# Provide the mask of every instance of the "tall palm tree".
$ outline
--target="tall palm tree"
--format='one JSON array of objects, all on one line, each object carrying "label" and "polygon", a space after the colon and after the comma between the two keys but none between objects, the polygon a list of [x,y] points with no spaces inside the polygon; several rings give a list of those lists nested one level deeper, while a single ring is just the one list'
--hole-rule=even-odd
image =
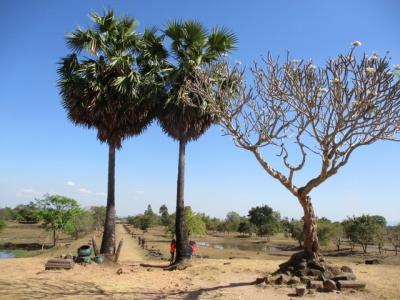
[{"label": "tall palm tree", "polygon": [[[213,115],[200,108],[205,104],[201,98],[192,93],[187,95],[184,88],[187,82],[194,79],[196,69],[218,60],[220,56],[234,49],[237,40],[234,34],[224,28],[215,28],[209,33],[202,24],[196,21],[174,21],[169,23],[164,31],[165,36],[171,40],[171,47],[170,51],[174,60],[168,73],[167,96],[165,106],[159,117],[159,122],[164,132],[179,143],[178,177],[177,182],[176,225],[176,258],[175,263],[180,263],[187,257],[188,235],[184,218],[184,183],[185,161],[185,150],[187,143],[198,139],[216,120]],[[187,96],[191,98],[191,102],[197,105],[188,105],[183,98]]]},{"label": "tall palm tree", "polygon": [[[151,122],[155,115],[155,106],[152,100],[155,95],[155,91],[146,95],[146,92],[155,90],[150,87],[153,80],[154,74],[148,67],[143,58],[145,49],[151,49],[152,41],[149,37],[143,38],[135,31],[137,24],[134,19],[126,17],[119,18],[114,15],[113,11],[109,11],[101,15],[92,12],[91,18],[94,23],[93,28],[83,30],[79,28],[67,36],[67,42],[72,50],[71,54],[62,59],[58,70],[59,76],[58,84],[64,107],[67,111],[69,118],[74,124],[96,129],[98,141],[107,143],[109,148],[108,167],[108,185],[106,217],[103,238],[101,246],[101,253],[114,255],[115,249],[115,151],[121,148],[123,140],[130,136],[139,135]],[[153,33],[149,32],[150,38]]]}]

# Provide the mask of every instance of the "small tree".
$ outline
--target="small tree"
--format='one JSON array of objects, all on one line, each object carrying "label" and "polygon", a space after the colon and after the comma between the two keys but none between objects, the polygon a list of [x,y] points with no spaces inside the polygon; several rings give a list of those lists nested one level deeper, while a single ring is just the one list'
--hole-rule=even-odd
[{"label": "small tree", "polygon": [[74,236],[76,240],[77,239],[79,238],[79,233],[86,232],[88,232],[94,228],[94,220],[92,214],[88,211],[78,208],[70,219],[65,226],[64,230],[69,234]]},{"label": "small tree", "polygon": [[327,219],[326,218],[325,218],[318,219],[318,223],[317,221],[318,227],[318,233],[317,231],[318,238],[321,244],[321,245],[325,246],[329,244],[332,241],[333,237],[333,226],[331,222]]},{"label": "small tree", "polygon": [[[203,109],[210,110],[219,117],[219,121],[226,133],[232,136],[235,145],[252,153],[265,171],[283,185],[291,194],[297,198],[304,212],[304,246],[303,257],[314,263],[319,263],[319,242],[317,234],[317,222],[310,195],[313,190],[335,174],[347,164],[352,154],[361,147],[385,140],[395,140],[400,127],[400,83],[390,68],[390,60],[389,56],[379,57],[375,53],[369,56],[365,54],[359,60],[355,55],[355,48],[361,44],[356,41],[350,52],[328,60],[324,66],[317,68],[311,61],[291,60],[289,54],[283,64],[269,54],[263,61],[263,66],[256,64],[251,70],[255,82],[250,88],[243,72],[224,63],[198,71],[197,81],[189,83],[187,89],[198,94],[210,104]],[[307,179],[303,175],[298,183],[297,177],[304,169],[318,166],[314,171],[314,175]],[[289,264],[297,261],[301,254],[292,257]],[[272,154],[278,155],[278,161]]]},{"label": "small tree", "polygon": [[166,226],[168,225],[169,219],[169,214],[168,209],[166,205],[162,205],[159,210],[161,225]]},{"label": "small tree", "polygon": [[398,254],[398,250],[400,247],[400,225],[398,225],[396,226],[388,229],[388,239],[394,248],[396,257]]},{"label": "small tree", "polygon": [[158,224],[158,217],[154,212],[150,204],[147,207],[147,208],[144,213],[144,217],[148,220],[147,221],[145,221],[149,223],[149,227],[152,227]]},{"label": "small tree", "polygon": [[19,222],[36,223],[40,220],[39,219],[37,212],[37,208],[35,204],[36,203],[31,202],[28,204],[21,204],[15,207],[14,210],[14,215],[15,219]]},{"label": "small tree", "polygon": [[248,234],[250,237],[255,231],[254,225],[249,221],[249,220],[247,217],[241,217],[241,220],[239,224],[238,231],[239,233],[244,234]]},{"label": "small tree", "polygon": [[288,223],[287,224],[287,234],[292,237],[292,238],[298,242],[300,247],[303,247],[302,242],[303,244],[304,238],[303,230],[304,224],[302,221],[295,220],[293,219]]},{"label": "small tree", "polygon": [[333,223],[332,224],[332,238],[336,246],[338,252],[339,251],[340,251],[341,242],[345,236],[343,225],[339,222],[335,222]]},{"label": "small tree", "polygon": [[347,237],[354,243],[360,244],[362,248],[364,253],[367,253],[367,249],[368,245],[376,242],[380,231],[383,229],[382,223],[373,216],[365,215],[361,215],[363,216],[357,217],[349,218],[346,223],[345,229]]},{"label": "small tree", "polygon": [[229,232],[234,232],[238,231],[238,229],[241,219],[240,215],[237,213],[232,211],[227,214],[225,221],[226,224],[225,225],[226,230],[228,233],[229,235]]},{"label": "small tree", "polygon": [[100,228],[104,226],[106,217],[106,207],[104,206],[93,206],[90,208],[90,212],[92,216],[95,228]]},{"label": "small tree", "polygon": [[249,216],[249,220],[256,228],[257,234],[260,236],[271,236],[277,233],[282,230],[280,219],[280,213],[276,212],[271,208],[267,205],[251,208],[248,214]]},{"label": "small tree", "polygon": [[6,226],[6,224],[4,220],[2,219],[0,219],[0,233]]},{"label": "small tree", "polygon": [[56,247],[57,236],[58,231],[64,231],[67,225],[76,215],[80,213],[80,209],[78,204],[76,200],[62,196],[58,195],[47,195],[41,199],[36,199],[36,203],[38,210],[38,216],[42,219],[47,230],[53,231],[53,246]]},{"label": "small tree", "polygon": [[14,210],[9,207],[5,207],[0,209],[0,219],[5,220],[14,220],[16,216]]},{"label": "small tree", "polygon": [[[206,225],[204,221],[203,222],[202,214],[194,213],[191,208],[190,206],[186,206],[184,212],[184,220],[187,227],[188,233],[188,235],[202,235],[206,234]],[[170,222],[168,226],[168,230],[171,234],[175,235],[176,234],[175,229],[176,229],[175,222],[176,218],[175,214],[171,214],[170,217]]]}]

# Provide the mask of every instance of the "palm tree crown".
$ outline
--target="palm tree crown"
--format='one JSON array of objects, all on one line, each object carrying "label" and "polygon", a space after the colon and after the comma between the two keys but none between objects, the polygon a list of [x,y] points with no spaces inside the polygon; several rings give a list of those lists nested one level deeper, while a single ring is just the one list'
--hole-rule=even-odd
[{"label": "palm tree crown", "polygon": [[[74,52],[61,60],[59,71],[60,79],[58,83],[62,95],[63,105],[68,112],[68,116],[73,123],[91,128],[96,127],[98,139],[102,142],[106,142],[116,148],[120,148],[123,140],[129,136],[140,134],[149,124],[154,117],[154,102],[144,98],[143,91],[147,89],[146,84],[151,81],[143,70],[142,65],[138,61],[139,57],[143,55],[141,51],[145,43],[135,31],[136,20],[128,18],[116,18],[113,12],[109,11],[102,16],[92,12],[91,17],[95,24],[94,29],[83,30],[79,28],[67,36],[67,43]],[[90,57],[80,57],[82,52]]]},{"label": "palm tree crown", "polygon": [[214,117],[201,108],[205,104],[203,100],[192,93],[188,95],[195,107],[186,104],[183,100],[187,81],[193,80],[196,69],[218,60],[221,56],[234,49],[237,41],[235,35],[224,28],[215,28],[209,33],[202,24],[196,21],[175,21],[168,24],[164,34],[171,39],[171,52],[176,64],[172,64],[168,74],[168,95],[164,111],[159,118],[162,129],[172,138],[178,140],[182,140],[186,142],[197,139],[216,121]]}]

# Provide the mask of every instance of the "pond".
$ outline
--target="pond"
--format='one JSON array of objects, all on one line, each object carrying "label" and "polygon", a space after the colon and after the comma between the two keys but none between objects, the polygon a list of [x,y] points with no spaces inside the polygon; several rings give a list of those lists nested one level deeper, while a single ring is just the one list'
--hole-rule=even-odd
[{"label": "pond", "polygon": [[204,241],[200,241],[196,243],[199,244],[197,245],[204,247],[208,247],[223,250],[230,250],[251,251],[266,252],[275,251],[279,251],[279,249],[275,247],[263,244],[263,243],[220,243]]},{"label": "pond", "polygon": [[4,259],[13,258],[15,257],[15,253],[4,251],[0,251],[0,259]]}]

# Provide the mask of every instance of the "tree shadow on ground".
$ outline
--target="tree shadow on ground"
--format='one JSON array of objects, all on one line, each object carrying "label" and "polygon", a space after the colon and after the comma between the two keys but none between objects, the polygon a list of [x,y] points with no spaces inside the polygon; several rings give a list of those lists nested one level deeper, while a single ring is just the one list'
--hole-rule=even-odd
[{"label": "tree shadow on ground", "polygon": [[22,280],[14,280],[11,285],[11,281],[0,281],[0,298],[29,299],[45,300],[70,298],[85,299],[141,299],[146,300],[167,299],[175,299],[194,300],[198,299],[203,295],[208,292],[244,286],[254,285],[255,281],[249,282],[240,282],[223,285],[219,285],[212,287],[202,288],[195,290],[173,292],[134,288],[130,289],[108,291],[93,283],[87,282],[78,282],[61,280],[57,282],[48,282],[46,278],[30,278],[30,281]]},{"label": "tree shadow on ground", "polygon": [[215,291],[223,289],[239,287],[244,286],[254,285],[256,282],[254,281],[250,281],[252,282],[243,282],[231,283],[224,285],[220,285],[212,287],[205,288],[201,288],[193,291],[181,292],[175,294],[177,295],[181,294],[186,294],[183,299],[188,300],[194,300],[199,299],[199,297],[203,294],[208,292]]}]

